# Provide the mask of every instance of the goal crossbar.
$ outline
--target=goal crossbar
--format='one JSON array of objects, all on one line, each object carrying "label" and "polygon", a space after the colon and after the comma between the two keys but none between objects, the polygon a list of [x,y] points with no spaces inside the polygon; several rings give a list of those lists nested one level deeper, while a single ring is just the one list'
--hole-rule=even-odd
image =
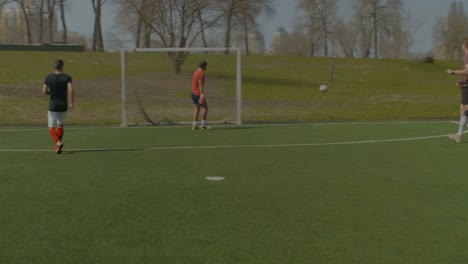
[{"label": "goal crossbar", "polygon": [[236,47],[214,47],[210,48],[198,47],[190,47],[188,48],[137,48],[132,51],[125,50],[121,50],[121,74],[122,118],[122,122],[121,127],[128,127],[128,110],[127,103],[128,105],[127,94],[127,58],[126,54],[129,52],[141,53],[172,52],[223,52],[227,50],[236,53],[236,110],[235,125],[242,125],[242,64],[242,58],[241,49]]}]

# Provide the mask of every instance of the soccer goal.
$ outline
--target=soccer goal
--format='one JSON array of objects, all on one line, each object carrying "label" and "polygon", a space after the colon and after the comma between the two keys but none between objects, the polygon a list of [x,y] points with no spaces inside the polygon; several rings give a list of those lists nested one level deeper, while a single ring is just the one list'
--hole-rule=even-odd
[{"label": "soccer goal", "polygon": [[[198,67],[199,62],[205,59],[208,63],[205,91],[209,108],[208,123],[229,124],[242,125],[242,92],[241,51],[237,48],[222,48],[159,48],[137,49],[131,51],[121,50],[121,73],[122,127],[137,125],[158,125],[189,124],[192,120],[193,103],[191,98],[192,74]],[[228,55],[224,54],[228,49]]]}]

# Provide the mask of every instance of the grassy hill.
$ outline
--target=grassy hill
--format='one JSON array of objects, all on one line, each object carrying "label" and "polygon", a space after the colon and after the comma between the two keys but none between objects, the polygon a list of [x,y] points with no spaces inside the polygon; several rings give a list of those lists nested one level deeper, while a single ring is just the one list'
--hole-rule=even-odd
[{"label": "grassy hill", "polygon": [[[414,119],[448,119],[457,117],[459,91],[455,84],[456,78],[447,76],[444,72],[447,67],[458,67],[460,63],[439,61],[432,65],[412,61],[396,60],[336,59],[335,82],[328,83],[329,91],[326,95],[318,93],[319,85],[328,81],[330,62],[327,58],[251,56],[243,58],[243,109],[245,122],[294,122],[405,120]],[[1,110],[0,125],[40,125],[44,123],[44,113],[47,109],[47,98],[40,94],[41,81],[48,72],[54,59],[63,58],[66,62],[66,71],[73,76],[76,89],[76,110],[70,117],[70,123],[79,125],[96,124],[119,124],[121,108],[120,101],[120,54],[12,52],[0,52],[4,62],[0,67],[0,100]],[[147,114],[156,120],[166,118],[178,121],[190,121],[190,75],[202,57],[208,60],[208,95],[212,120],[231,120],[234,111],[235,77],[235,57],[219,55],[191,55],[183,68],[183,74],[179,76],[173,75],[171,63],[165,54],[129,54],[128,59],[129,106],[132,122],[143,122],[136,103],[136,90]]]}]

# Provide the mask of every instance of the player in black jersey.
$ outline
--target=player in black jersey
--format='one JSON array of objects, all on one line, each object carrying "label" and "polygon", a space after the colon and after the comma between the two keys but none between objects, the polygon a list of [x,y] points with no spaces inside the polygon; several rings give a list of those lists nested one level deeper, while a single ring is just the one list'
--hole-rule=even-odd
[{"label": "player in black jersey", "polygon": [[64,68],[64,60],[56,60],[54,63],[55,72],[46,76],[42,89],[42,93],[50,96],[48,116],[48,125],[50,134],[55,142],[55,151],[58,155],[62,153],[63,145],[62,141],[64,133],[64,126],[67,114],[67,112],[73,111],[73,92],[72,77],[69,75],[63,72]]}]

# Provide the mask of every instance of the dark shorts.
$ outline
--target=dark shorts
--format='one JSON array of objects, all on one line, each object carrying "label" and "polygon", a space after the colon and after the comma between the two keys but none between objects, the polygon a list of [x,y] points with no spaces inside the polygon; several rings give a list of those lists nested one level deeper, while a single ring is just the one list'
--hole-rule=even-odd
[{"label": "dark shorts", "polygon": [[191,97],[194,105],[202,105],[198,102],[200,101],[200,96],[195,95],[194,93],[191,93]]},{"label": "dark shorts", "polygon": [[468,86],[465,86],[461,88],[461,101],[462,105],[468,105]]},{"label": "dark shorts", "polygon": [[200,104],[200,96],[198,96],[193,93],[191,93],[191,97],[194,105],[205,107],[207,105],[206,102],[206,98],[205,101],[203,104]]}]

